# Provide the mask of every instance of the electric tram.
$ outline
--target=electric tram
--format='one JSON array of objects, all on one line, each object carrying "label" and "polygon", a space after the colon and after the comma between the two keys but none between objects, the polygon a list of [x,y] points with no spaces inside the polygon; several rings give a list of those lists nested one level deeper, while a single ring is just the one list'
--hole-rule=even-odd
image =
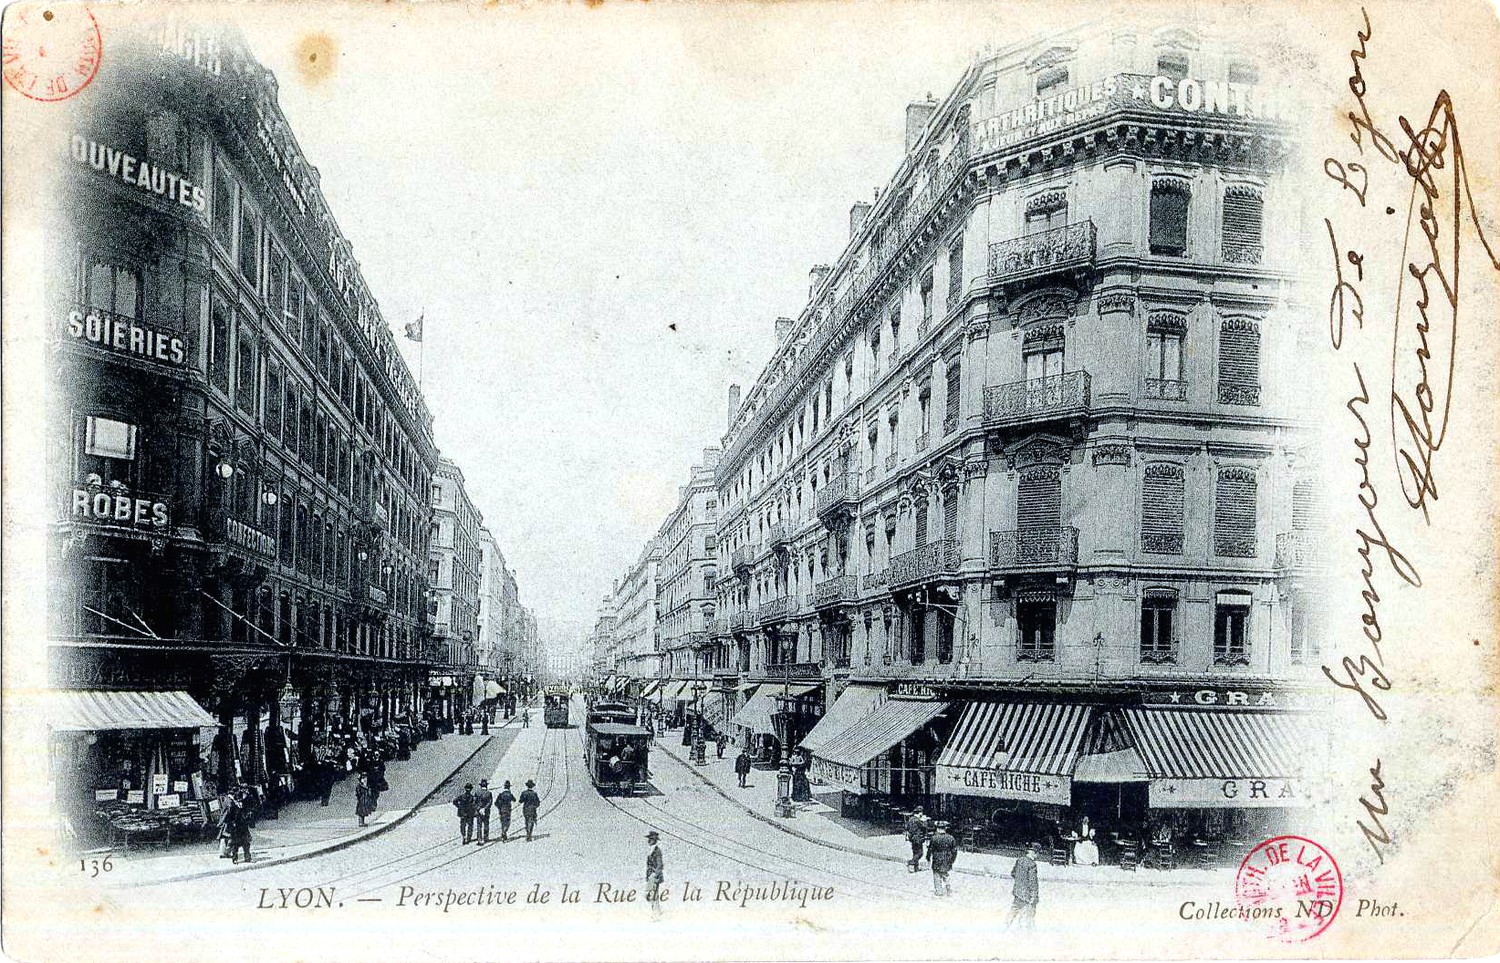
[{"label": "electric tram", "polygon": [[547,728],[569,728],[569,710],[570,694],[566,685],[549,685],[544,690],[544,723]]},{"label": "electric tram", "polygon": [[649,788],[649,752],[652,732],[634,723],[634,711],[622,703],[597,703],[590,711],[585,733],[585,761],[592,783],[601,794],[633,795]]}]

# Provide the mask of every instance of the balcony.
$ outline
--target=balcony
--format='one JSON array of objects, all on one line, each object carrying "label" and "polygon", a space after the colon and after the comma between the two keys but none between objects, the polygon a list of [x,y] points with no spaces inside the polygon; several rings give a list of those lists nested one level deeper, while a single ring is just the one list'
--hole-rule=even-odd
[{"label": "balcony", "polygon": [[889,568],[889,582],[892,587],[920,584],[956,574],[959,567],[959,555],[957,541],[950,539],[940,539],[894,557]]},{"label": "balcony", "polygon": [[919,452],[926,451],[930,445],[930,433],[925,431],[915,437],[914,444],[914,451]]},{"label": "balcony", "polygon": [[816,500],[816,511],[819,518],[826,524],[833,518],[856,509],[858,504],[859,482],[859,474],[852,472],[844,472],[832,477],[826,485],[818,492]]},{"label": "balcony", "polygon": [[1225,238],[1222,247],[1223,260],[1229,263],[1244,264],[1260,264],[1263,256],[1263,246],[1258,243],[1252,243],[1237,239]]},{"label": "balcony", "polygon": [[884,592],[889,583],[889,570],[868,573],[862,576],[862,588],[865,594],[869,595]]},{"label": "balcony", "polygon": [[785,620],[789,613],[790,603],[789,598],[783,597],[776,599],[771,599],[762,603],[757,610],[757,620],[761,625],[765,625]]},{"label": "balcony", "polygon": [[1187,383],[1181,380],[1159,379],[1148,379],[1144,381],[1143,392],[1145,398],[1150,399],[1172,401],[1185,401],[1187,397]]},{"label": "balcony", "polygon": [[785,551],[789,549],[791,544],[791,528],[788,522],[782,521],[771,523],[767,530],[767,542],[773,551]]},{"label": "balcony", "polygon": [[991,245],[989,253],[989,267],[990,283],[996,285],[1014,285],[1054,275],[1091,269],[1095,261],[1096,231],[1091,219],[1032,234],[1024,235]]},{"label": "balcony", "polygon": [[1085,371],[1073,371],[1058,375],[987,387],[984,396],[984,423],[988,428],[1086,415],[1090,407],[1090,375]]},{"label": "balcony", "polygon": [[898,454],[893,451],[885,457],[884,465],[887,472],[895,471],[898,463]]},{"label": "balcony", "polygon": [[1235,384],[1221,382],[1218,386],[1217,395],[1218,402],[1222,404],[1245,406],[1256,406],[1260,404],[1261,389],[1259,385]]},{"label": "balcony", "polygon": [[991,532],[990,541],[990,569],[1002,572],[1014,572],[1070,570],[1076,568],[1078,551],[1078,529],[1071,527],[1037,528]]},{"label": "balcony", "polygon": [[753,564],[753,554],[750,545],[742,545],[733,549],[731,553],[731,570],[738,577],[748,577]]},{"label": "balcony", "polygon": [[708,620],[705,624],[705,632],[712,637],[723,637],[727,632],[727,627],[724,620],[715,618]]},{"label": "balcony", "polygon": [[957,413],[953,412],[945,415],[943,426],[943,431],[944,435],[951,434],[957,430],[960,423],[960,419]]},{"label": "balcony", "polygon": [[844,574],[821,581],[815,586],[814,601],[816,608],[821,609],[851,604],[857,600],[858,586],[856,575]]},{"label": "balcony", "polygon": [[864,481],[866,485],[870,485],[874,484],[877,474],[877,468],[873,465],[865,470]]},{"label": "balcony", "polygon": [[728,626],[731,632],[743,631],[749,628],[751,625],[750,613],[746,611],[740,611],[730,614],[728,621]]},{"label": "balcony", "polygon": [[1281,573],[1305,573],[1317,571],[1323,567],[1321,563],[1323,555],[1312,532],[1306,531],[1290,531],[1277,534],[1275,548],[1275,568]]}]

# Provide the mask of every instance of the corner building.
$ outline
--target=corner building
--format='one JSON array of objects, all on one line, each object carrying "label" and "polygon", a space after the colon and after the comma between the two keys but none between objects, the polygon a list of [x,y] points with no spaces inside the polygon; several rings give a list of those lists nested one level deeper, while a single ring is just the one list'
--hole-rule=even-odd
[{"label": "corner building", "polygon": [[1315,535],[1319,519],[1305,426],[1297,423],[1300,341],[1317,327],[1292,283],[1298,217],[1279,179],[1292,145],[1268,76],[1238,47],[1177,28],[1072,32],[977,59],[944,101],[907,107],[906,157],[875,203],[853,206],[848,244],[836,264],[813,268],[811,299],[797,319],[777,322],[778,349],[741,404],[734,388],[719,472],[719,635],[755,687],[733,721],[770,756],[800,745],[817,780],[843,789],[845,806],[879,819],[918,804],[950,814],[970,838],[1060,837],[1083,819],[1136,845],[1104,845],[1106,858],[1138,859],[1146,839],[1212,839],[1208,852],[1232,847],[1308,798],[1295,764],[1302,682],[1317,661]]}]

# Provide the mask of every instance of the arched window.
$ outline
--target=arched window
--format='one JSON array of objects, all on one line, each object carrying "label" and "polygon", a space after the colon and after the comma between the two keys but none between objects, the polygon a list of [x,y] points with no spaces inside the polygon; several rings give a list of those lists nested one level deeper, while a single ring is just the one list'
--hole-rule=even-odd
[{"label": "arched window", "polygon": [[1174,179],[1162,179],[1153,184],[1150,196],[1150,254],[1181,257],[1187,254],[1187,237],[1188,215],[1191,195],[1189,186],[1185,181]]},{"label": "arched window", "polygon": [[1254,318],[1234,317],[1223,319],[1220,332],[1217,399],[1222,404],[1245,405],[1258,405],[1260,401],[1260,347],[1259,324]]},{"label": "arched window", "polygon": [[1257,479],[1254,471],[1244,467],[1229,467],[1220,469],[1217,476],[1215,496],[1214,554],[1223,557],[1241,557],[1252,558],[1256,555],[1257,531]]},{"label": "arched window", "polygon": [[1027,202],[1025,210],[1025,233],[1029,235],[1040,233],[1067,224],[1068,206],[1066,191],[1060,190],[1049,190],[1034,196]]},{"label": "arched window", "polygon": [[1181,554],[1183,546],[1184,473],[1181,465],[1166,463],[1145,465],[1142,493],[1141,547],[1143,552],[1165,554]]},{"label": "arched window", "polygon": [[1221,233],[1223,260],[1233,263],[1258,264],[1262,261],[1263,199],[1257,188],[1237,184],[1226,189],[1223,202]]}]

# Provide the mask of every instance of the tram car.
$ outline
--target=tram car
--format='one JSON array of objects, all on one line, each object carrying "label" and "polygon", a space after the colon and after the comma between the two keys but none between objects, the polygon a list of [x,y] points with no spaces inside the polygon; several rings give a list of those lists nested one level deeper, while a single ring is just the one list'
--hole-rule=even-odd
[{"label": "tram car", "polygon": [[627,703],[616,701],[597,701],[589,708],[588,719],[589,725],[596,722],[607,723],[614,723],[632,726],[637,725],[636,711]]},{"label": "tram car", "polygon": [[548,686],[544,691],[544,723],[547,728],[569,728],[569,712],[570,694],[566,686]]},{"label": "tram car", "polygon": [[591,713],[585,736],[585,762],[592,782],[601,795],[632,795],[649,789],[649,750],[651,739],[650,731],[632,723],[595,719],[595,713]]}]

